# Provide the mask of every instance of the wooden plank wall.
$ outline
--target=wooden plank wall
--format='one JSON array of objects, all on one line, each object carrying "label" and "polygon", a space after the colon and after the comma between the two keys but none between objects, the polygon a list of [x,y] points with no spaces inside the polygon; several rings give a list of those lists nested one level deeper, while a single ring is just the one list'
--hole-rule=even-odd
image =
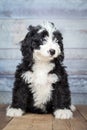
[{"label": "wooden plank wall", "polygon": [[[8,1],[4,0],[0,2],[0,102],[5,103],[10,102],[11,100],[11,95],[14,79],[14,74],[16,67],[16,66],[21,60],[20,43],[19,43],[24,37],[26,35],[28,26],[31,24],[35,25],[40,24],[45,20],[49,21],[54,22],[57,27],[62,33],[64,38],[65,58],[64,64],[67,66],[67,70],[69,75],[69,79],[70,87],[72,94],[72,99],[73,103],[80,104],[87,104],[87,100],[85,100],[87,96],[87,1],[85,0],[84,1],[80,0],[81,1],[75,0],[69,0],[71,1],[63,0],[59,1],[57,0],[53,1],[53,0],[48,1],[44,0],[45,1],[37,0],[20,0],[22,1],[18,0],[13,1],[9,0]],[[6,99],[7,95],[9,95],[7,101]]]}]

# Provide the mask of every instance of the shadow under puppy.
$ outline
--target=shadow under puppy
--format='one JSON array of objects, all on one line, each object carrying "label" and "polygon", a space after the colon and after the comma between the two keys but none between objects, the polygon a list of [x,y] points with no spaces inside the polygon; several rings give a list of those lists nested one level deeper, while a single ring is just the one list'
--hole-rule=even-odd
[{"label": "shadow under puppy", "polygon": [[21,43],[21,49],[23,57],[22,60],[21,64],[18,65],[17,68],[15,75],[15,80],[14,84],[13,93],[12,103],[7,109],[6,115],[12,117],[17,116],[21,116],[25,113],[29,112],[42,114],[43,113],[51,113],[56,117],[54,118],[63,119],[67,119],[72,118],[73,114],[72,112],[73,110],[74,112],[75,108],[71,103],[71,99],[67,75],[66,71],[63,65],[64,55],[64,51],[63,44],[62,40],[63,40],[62,34],[55,28],[54,24],[49,22],[45,22],[43,25],[35,26],[29,26],[28,31],[29,29],[29,31],[24,39]]}]

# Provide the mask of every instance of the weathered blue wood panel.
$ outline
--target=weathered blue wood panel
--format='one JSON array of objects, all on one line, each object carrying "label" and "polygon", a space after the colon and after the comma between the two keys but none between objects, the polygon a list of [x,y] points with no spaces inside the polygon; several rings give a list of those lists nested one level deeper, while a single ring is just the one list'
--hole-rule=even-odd
[{"label": "weathered blue wood panel", "polygon": [[14,49],[16,48],[9,48],[11,49],[7,48],[2,48],[4,49],[0,49],[0,60],[3,59],[3,60],[8,59],[12,59],[16,60],[17,59],[21,59],[22,57],[21,53],[20,48]]},{"label": "weathered blue wood panel", "polygon": [[71,94],[72,103],[75,104],[81,104],[85,105],[83,104],[87,105],[87,99],[86,101],[87,97],[87,94],[85,94],[81,93],[83,94],[76,93],[78,94]]},{"label": "weathered blue wood panel", "polygon": [[[76,74],[74,75],[78,74],[80,75],[81,74],[85,74],[86,76],[87,72],[87,60],[74,60],[70,59],[72,60],[66,60],[64,61],[64,65],[68,67],[66,68],[69,74]],[[10,75],[14,74],[15,70],[16,70],[16,66],[22,61],[18,60],[10,60],[6,59],[8,60],[0,60],[0,74],[5,74],[3,75],[7,74],[5,75],[10,74],[12,74]]]},{"label": "weathered blue wood panel", "polygon": [[[25,20],[5,20],[1,19],[0,22],[0,48],[17,48],[19,47],[19,43],[25,36],[28,31],[27,32],[27,27],[31,24],[36,25],[41,24],[43,20],[27,20],[29,19]],[[63,33],[64,41],[63,39],[64,45],[64,47],[67,48],[87,48],[87,19],[75,20],[56,20],[58,19],[54,20],[52,19],[51,21],[55,23],[56,27],[60,28],[58,29]]]},{"label": "weathered blue wood panel", "polygon": [[[70,89],[72,93],[87,93],[87,76],[85,75],[79,75],[81,76],[77,75],[70,75],[69,78]],[[6,75],[8,76],[4,75],[2,76],[0,76],[0,91],[10,91],[11,92],[13,87],[14,77],[14,75]]]},{"label": "weathered blue wood panel", "polygon": [[[37,20],[33,21],[35,20],[0,20],[1,24],[0,25],[1,32],[0,30],[0,42],[1,40],[0,47],[3,48],[17,48],[19,47],[19,43],[18,42],[22,40],[27,32],[27,31],[26,27],[27,28],[29,24],[33,24],[33,25],[37,23],[37,24],[42,22],[40,21],[42,20]],[[87,20],[67,20],[69,21],[65,20],[55,20],[56,25],[59,26],[60,29],[63,33],[64,40],[64,44],[65,48],[87,48],[87,43],[86,45],[87,37]],[[38,22],[34,22],[36,21],[37,21]]]},{"label": "weathered blue wood panel", "polygon": [[65,60],[64,63],[65,67],[66,66],[68,67],[66,68],[69,74],[74,74],[77,75],[75,74],[83,75],[83,74],[87,75],[87,60]]},{"label": "weathered blue wood panel", "polygon": [[79,49],[75,48],[71,48],[67,49],[64,49],[65,57],[66,61],[68,59],[72,59],[73,61],[76,60],[86,60],[87,58],[87,49],[85,47],[84,49],[78,48]]},{"label": "weathered blue wood panel", "polygon": [[0,91],[0,104],[6,104],[11,103],[12,99],[12,92],[8,92]]},{"label": "weathered blue wood panel", "polygon": [[87,1],[85,0],[68,0],[70,1],[64,0],[60,0],[62,1],[54,0],[56,1],[52,0],[49,1],[45,0],[44,1],[38,0],[14,0],[16,1],[8,0],[3,0],[1,1],[0,2],[0,17],[5,18],[20,18],[18,17],[23,18],[46,18],[44,19],[49,18],[73,18],[71,17],[77,18],[77,17],[79,18],[84,17],[82,18],[87,18]]},{"label": "weathered blue wood panel", "polygon": [[14,80],[14,76],[8,76],[4,75],[6,76],[0,76],[0,91],[12,91]]},{"label": "weathered blue wood panel", "polygon": [[[82,105],[87,104],[87,99],[86,101],[87,97],[87,94],[82,94],[84,93],[80,94],[79,93],[75,94],[77,93],[73,94],[75,93],[71,94],[72,100],[72,104],[84,104]],[[12,93],[10,92],[0,92],[0,103],[4,103],[5,104],[9,103],[9,105],[12,101]]]},{"label": "weathered blue wood panel", "polygon": [[0,74],[2,75],[3,74],[7,74],[5,75],[12,74],[10,75],[14,74],[15,70],[16,70],[16,66],[20,63],[20,60],[0,60]]},{"label": "weathered blue wood panel", "polygon": [[48,1],[44,0],[45,1],[37,0],[14,0],[16,1],[8,0],[4,0],[0,1],[0,91],[4,91],[5,92],[0,92],[0,103],[2,102],[6,103],[11,101],[11,93],[7,93],[6,91],[10,91],[11,92],[13,85],[14,77],[14,73],[16,69],[16,64],[17,66],[19,62],[20,63],[21,56],[21,52],[19,50],[20,46],[19,42],[24,38],[27,32],[27,27],[31,24],[35,25],[40,24],[41,24],[44,19],[48,20],[49,21],[54,22],[57,27],[62,33],[64,38],[65,58],[65,65],[68,66],[67,70],[69,74],[69,79],[70,87],[72,94],[72,101],[77,104],[79,103],[83,104],[87,104],[87,100],[85,100],[87,97],[87,45],[87,0],[69,0],[71,1],[63,0],[59,1],[57,0],[53,1],[53,0]]},{"label": "weathered blue wood panel", "polygon": [[[87,48],[82,49],[84,48],[81,49],[81,48],[76,49],[78,48],[66,48],[64,49],[65,55],[65,59],[68,60],[66,59],[79,60],[86,60],[87,58]],[[11,60],[12,59],[13,60],[17,60],[22,58],[21,52],[19,47],[17,48],[0,48],[0,60],[8,60],[6,59]]]}]

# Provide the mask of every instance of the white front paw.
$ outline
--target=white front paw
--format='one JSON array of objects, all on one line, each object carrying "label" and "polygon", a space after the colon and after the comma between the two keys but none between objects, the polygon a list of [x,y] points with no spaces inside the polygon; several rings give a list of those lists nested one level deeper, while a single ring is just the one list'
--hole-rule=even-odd
[{"label": "white front paw", "polygon": [[24,113],[24,111],[22,109],[18,108],[19,109],[13,108],[8,107],[6,112],[6,116],[13,117],[19,117],[23,115]]},{"label": "white front paw", "polygon": [[73,117],[73,112],[72,114],[71,110],[67,109],[59,109],[55,111],[54,114],[55,118],[60,119],[69,119]]}]

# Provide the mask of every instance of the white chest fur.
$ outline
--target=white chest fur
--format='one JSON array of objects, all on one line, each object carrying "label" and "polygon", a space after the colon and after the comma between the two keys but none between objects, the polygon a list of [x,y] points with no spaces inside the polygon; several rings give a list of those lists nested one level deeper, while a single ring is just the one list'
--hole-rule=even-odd
[{"label": "white chest fur", "polygon": [[22,76],[25,81],[25,82],[30,83],[32,84],[29,86],[31,89],[33,94],[34,102],[34,106],[39,107],[37,108],[45,109],[44,106],[44,104],[48,101],[50,101],[53,88],[52,87],[52,83],[55,83],[58,79],[58,78],[56,74],[48,74],[52,69],[53,71],[53,69],[55,65],[51,63],[38,63],[34,64],[34,65],[32,69],[33,69],[33,72],[27,71],[26,73],[22,74]]}]

